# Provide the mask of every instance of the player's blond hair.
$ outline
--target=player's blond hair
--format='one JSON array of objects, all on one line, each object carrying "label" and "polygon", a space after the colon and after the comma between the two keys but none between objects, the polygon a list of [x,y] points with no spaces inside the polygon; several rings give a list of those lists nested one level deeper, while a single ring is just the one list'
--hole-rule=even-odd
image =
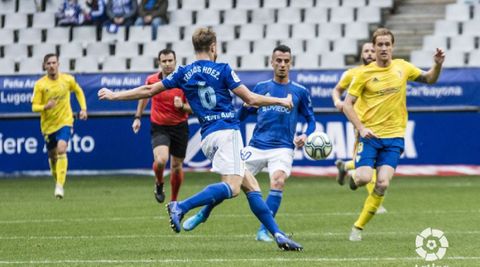
[{"label": "player's blond hair", "polygon": [[192,36],[192,41],[195,52],[208,52],[210,48],[210,46],[214,43],[216,43],[216,33],[212,30],[208,28],[202,27],[204,28],[199,28],[195,30]]},{"label": "player's blond hair", "polygon": [[390,35],[391,37],[392,45],[394,42],[394,36],[392,32],[389,29],[385,28],[378,28],[373,34],[372,38],[372,42],[375,46],[376,42],[376,38],[379,36],[383,36]]}]

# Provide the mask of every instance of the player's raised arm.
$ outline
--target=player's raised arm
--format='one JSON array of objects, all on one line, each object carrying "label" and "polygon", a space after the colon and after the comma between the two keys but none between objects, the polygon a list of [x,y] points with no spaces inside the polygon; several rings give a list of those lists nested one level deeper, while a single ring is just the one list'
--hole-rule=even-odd
[{"label": "player's raised arm", "polygon": [[252,106],[258,107],[260,106],[279,105],[283,106],[289,109],[293,108],[292,96],[289,93],[287,97],[283,98],[272,97],[260,95],[252,92],[245,86],[243,84],[232,90],[235,94],[241,98],[247,105]]},{"label": "player's raised arm", "polygon": [[98,96],[100,100],[110,100],[114,101],[123,100],[132,100],[145,98],[149,98],[157,94],[166,89],[161,81],[150,85],[144,85],[128,90],[118,92],[114,92],[107,88],[103,88],[98,91]]},{"label": "player's raised arm", "polygon": [[424,72],[414,81],[424,83],[431,84],[435,83],[437,81],[440,74],[445,57],[445,53],[442,49],[438,48],[437,48],[435,53],[433,57],[434,61],[434,65],[426,72]]}]

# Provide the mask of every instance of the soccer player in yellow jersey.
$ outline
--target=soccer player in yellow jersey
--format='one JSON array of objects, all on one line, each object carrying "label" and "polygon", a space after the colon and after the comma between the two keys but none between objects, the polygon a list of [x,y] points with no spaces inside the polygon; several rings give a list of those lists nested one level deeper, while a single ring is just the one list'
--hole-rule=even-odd
[{"label": "soccer player in yellow jersey", "polygon": [[387,28],[379,28],[374,32],[372,40],[376,55],[376,61],[364,67],[356,74],[351,83],[344,102],[343,111],[359,133],[360,137],[355,162],[356,171],[350,178],[350,186],[353,190],[370,182],[375,168],[377,173],[377,180],[374,190],[367,198],[359,217],[353,226],[349,239],[353,241],[361,241],[363,228],[368,223],[382,203],[390,181],[393,176],[400,156],[404,149],[404,137],[408,116],[406,104],[406,87],[407,81],[413,81],[431,84],[436,82],[440,74],[445,57],[444,51],[438,48],[433,56],[434,65],[428,71],[424,72],[410,63],[401,59],[392,59],[392,54],[394,43],[394,35]]},{"label": "soccer player in yellow jersey", "polygon": [[[335,106],[339,111],[343,112],[343,104],[342,95],[346,89],[347,89],[356,73],[360,71],[362,67],[366,66],[375,60],[375,51],[372,42],[368,42],[363,44],[361,54],[361,59],[364,64],[350,69],[345,72],[344,73],[341,78],[332,92],[332,99]],[[344,185],[344,180],[347,172],[355,170],[355,164],[353,159],[345,162],[339,158],[335,163],[338,169],[337,181],[340,185]],[[372,193],[376,182],[376,172],[373,172],[373,176],[371,182],[365,186],[369,195]],[[376,214],[382,214],[388,211],[381,205],[376,212]],[[358,139],[358,134],[356,131],[356,139],[353,156],[355,157]]]},{"label": "soccer player in yellow jersey", "polygon": [[82,120],[87,119],[87,110],[85,97],[83,91],[70,74],[59,73],[58,68],[59,67],[58,56],[54,54],[48,54],[44,56],[43,68],[48,73],[35,83],[32,101],[32,112],[40,112],[41,131],[45,138],[48,154],[50,168],[52,175],[56,182],[54,196],[60,199],[64,197],[64,191],[63,187],[66,179],[67,166],[68,164],[66,153],[69,140],[71,136],[74,119],[70,102],[70,93],[74,92],[81,109],[78,117]]}]

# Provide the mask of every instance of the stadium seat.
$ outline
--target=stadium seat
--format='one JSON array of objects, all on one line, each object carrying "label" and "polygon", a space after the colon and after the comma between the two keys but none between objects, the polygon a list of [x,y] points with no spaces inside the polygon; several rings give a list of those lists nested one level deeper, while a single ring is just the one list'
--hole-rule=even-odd
[{"label": "stadium seat", "polygon": [[321,68],[334,69],[338,69],[345,68],[345,59],[344,54],[336,53],[330,53],[326,52],[328,53],[322,53],[320,57],[320,64]]},{"label": "stadium seat", "polygon": [[263,0],[263,8],[283,8],[287,7],[287,0]]},{"label": "stadium seat", "polygon": [[[342,25],[339,23],[323,23],[319,25],[319,29],[318,36],[322,37],[323,38],[335,39],[343,37],[342,36]],[[352,25],[358,25],[356,24],[358,23],[354,24]],[[347,35],[347,36],[351,37],[348,35]]]},{"label": "stadium seat", "polygon": [[150,57],[157,58],[158,56],[159,51],[164,49],[167,48],[167,43],[165,42],[161,42],[157,41],[155,42],[151,42],[143,43],[142,46],[143,47],[142,52],[143,50],[142,56],[146,57]]},{"label": "stadium seat", "polygon": [[471,51],[475,49],[475,37],[473,36],[468,35],[464,35],[462,36],[456,36],[452,38],[450,38],[450,50],[467,52]]},{"label": "stadium seat", "polygon": [[41,44],[37,44],[32,46],[32,57],[37,57],[42,58],[47,54],[54,53],[52,54],[57,54],[57,49],[55,44],[47,43],[43,43]]},{"label": "stadium seat", "polygon": [[73,69],[71,69],[71,64],[72,58],[59,57],[59,71],[64,72],[69,72]]},{"label": "stadium seat", "polygon": [[455,21],[465,21],[470,20],[470,7],[469,5],[459,4],[450,4],[446,6],[446,20]]},{"label": "stadium seat", "polygon": [[246,40],[258,40],[263,39],[264,35],[264,25],[262,24],[245,24],[247,25],[243,25],[239,26],[239,39]]},{"label": "stadium seat", "polygon": [[[18,13],[24,13],[33,14],[39,11],[41,7],[39,6],[37,7],[36,3],[37,1],[29,1],[22,0],[18,1]],[[40,5],[40,1],[37,2],[39,2]]]},{"label": "stadium seat", "polygon": [[112,43],[117,42],[122,42],[126,40],[125,35],[126,37],[126,27],[122,26],[120,27],[118,27],[118,31],[116,33],[112,33],[108,32],[106,27],[102,27],[101,41],[104,42],[108,42]]},{"label": "stadium seat", "polygon": [[209,4],[208,8],[210,9],[223,10],[229,10],[233,8],[233,1],[231,0],[208,0]]},{"label": "stadium seat", "polygon": [[433,50],[429,51],[423,50],[417,50],[411,52],[410,62],[416,66],[420,68],[429,68],[432,66],[433,62],[433,57],[434,53]]},{"label": "stadium seat", "polygon": [[1,0],[0,3],[0,15],[3,14],[11,14],[16,12],[16,2],[18,1],[12,0]]},{"label": "stadium seat", "polygon": [[45,29],[55,27],[55,17],[50,13],[37,13],[33,14],[33,20],[32,27],[35,28],[40,28]]},{"label": "stadium seat", "polygon": [[234,40],[236,37],[235,31],[235,27],[236,26],[232,25],[221,24],[219,25],[212,26],[213,31],[214,30],[221,40],[226,41]]},{"label": "stadium seat", "polygon": [[61,44],[59,46],[59,53],[60,57],[65,58],[72,58],[79,57],[83,56],[83,48],[81,43],[79,42],[71,42],[73,43],[69,43]]},{"label": "stadium seat", "polygon": [[379,7],[371,6],[367,6],[369,7],[361,7],[357,8],[357,12],[356,21],[362,22],[375,23],[380,23],[381,21],[381,11]]},{"label": "stadium seat", "polygon": [[463,22],[463,35],[478,36],[480,36],[480,29],[479,24],[480,20],[469,20],[471,21],[467,21]]},{"label": "stadium seat", "polygon": [[273,24],[275,21],[275,11],[276,10],[272,9],[261,8],[259,9],[252,10],[251,19],[251,23],[254,24]]},{"label": "stadium seat", "polygon": [[[356,39],[369,40],[369,34],[368,23],[364,22],[354,22],[356,23],[351,23],[345,24],[345,32],[344,36],[350,38]],[[321,31],[320,34],[322,33]]]},{"label": "stadium seat", "polygon": [[[186,26],[182,27],[181,34],[183,42],[184,41],[190,41],[193,39],[191,39],[194,32],[198,27],[199,26],[193,25],[189,25],[191,26]],[[219,36],[218,33],[217,36]]]},{"label": "stadium seat", "polygon": [[238,68],[238,56],[233,54],[219,54],[217,60],[217,62],[223,63],[227,63],[234,69]]},{"label": "stadium seat", "polygon": [[58,27],[54,27],[56,28],[50,28],[46,30],[46,38],[45,42],[50,43],[58,43],[56,44],[64,43],[68,43],[70,39],[70,28]]},{"label": "stadium seat", "polygon": [[97,28],[94,26],[83,26],[79,27],[73,27],[72,30],[72,42],[78,42],[84,44],[85,47],[87,43],[98,41],[97,40]]},{"label": "stadium seat", "polygon": [[333,40],[333,51],[337,53],[350,54],[357,55],[359,52],[359,47],[356,39],[344,38],[339,39]]},{"label": "stadium seat", "polygon": [[178,5],[179,1],[177,0],[168,0],[168,4],[167,11],[171,11],[176,10],[179,8]]},{"label": "stadium seat", "polygon": [[290,25],[286,24],[271,24],[266,26],[265,33],[265,38],[268,39],[288,39],[290,36]]},{"label": "stadium seat", "polygon": [[101,71],[104,72],[125,72],[126,70],[126,59],[122,57],[107,57],[102,63],[102,67]]},{"label": "stadium seat", "polygon": [[314,7],[314,0],[295,0],[290,2],[290,7],[297,8],[306,8],[306,9]]},{"label": "stadium seat", "polygon": [[480,2],[477,3],[479,4],[474,5],[473,8],[473,19],[476,21],[480,21]]},{"label": "stadium seat", "polygon": [[18,32],[18,43],[29,44],[38,44],[42,42],[42,31],[41,29],[33,28],[21,28],[23,29],[18,29],[17,34]]},{"label": "stadium seat", "polygon": [[[305,49],[304,50],[305,45],[304,44],[304,40],[298,39],[289,39],[285,40],[281,40],[278,42],[280,46],[281,43],[282,44],[287,46],[290,47],[292,56],[293,55],[296,55],[302,53],[304,53]],[[271,50],[273,51],[273,46]]]},{"label": "stadium seat", "polygon": [[206,5],[204,0],[181,0],[181,9],[186,10],[205,10]]},{"label": "stadium seat", "polygon": [[427,35],[429,36],[424,36],[423,41],[423,46],[422,44],[423,50],[429,51],[431,50],[432,51],[436,48],[441,48],[445,50],[448,49],[448,45],[447,38],[446,36],[434,35]]},{"label": "stadium seat", "polygon": [[232,41],[227,41],[226,44],[226,53],[224,54],[246,55],[251,53],[250,47],[251,47],[250,41],[246,40],[234,40]]},{"label": "stadium seat", "polygon": [[247,11],[242,9],[230,9],[232,10],[228,10],[224,11],[223,16],[223,22],[224,24],[228,24],[243,25],[247,23]]},{"label": "stadium seat", "polygon": [[383,8],[392,8],[394,3],[394,0],[369,0],[368,2],[370,6],[375,6]]},{"label": "stadium seat", "polygon": [[2,58],[2,62],[0,65],[0,75],[8,75],[15,74],[15,60],[12,58]]},{"label": "stadium seat", "polygon": [[3,47],[4,55],[5,59],[7,57],[15,59],[17,61],[22,58],[24,58],[28,57],[28,48],[26,44],[18,44],[11,43],[13,44],[4,45]]},{"label": "stadium seat", "polygon": [[14,41],[14,30],[12,29],[1,29],[0,27],[0,36],[2,36],[2,38],[0,38],[0,45],[9,44],[13,43]]},{"label": "stadium seat", "polygon": [[115,56],[118,57],[135,57],[139,55],[139,44],[135,42],[119,42],[115,44]]},{"label": "stadium seat", "polygon": [[316,7],[336,7],[340,6],[340,0],[317,0],[316,3]]},{"label": "stadium seat", "polygon": [[18,72],[22,74],[40,74],[44,72],[43,69],[43,57],[36,57],[32,58],[22,58],[19,62],[19,70]]},{"label": "stadium seat", "polygon": [[19,29],[26,28],[27,26],[28,18],[27,14],[19,13],[10,13],[4,15],[4,28],[7,29]]},{"label": "stadium seat", "polygon": [[152,41],[152,27],[149,25],[145,26],[133,26],[129,27],[129,31],[128,42],[134,42],[139,43],[144,42],[148,42]]},{"label": "stadium seat", "polygon": [[328,9],[323,7],[317,7],[315,8],[310,8],[305,10],[305,14],[304,23],[327,23],[328,21]]},{"label": "stadium seat", "polygon": [[86,73],[94,73],[98,72],[98,62],[96,57],[83,57],[75,59],[75,72]]},{"label": "stadium seat", "polygon": [[254,10],[260,8],[260,0],[243,0],[239,1],[237,0],[236,3],[236,9],[250,9]]},{"label": "stadium seat", "polygon": [[331,8],[330,9],[330,22],[335,23],[346,23],[353,22],[354,20],[354,9],[351,7],[333,7]]},{"label": "stadium seat", "polygon": [[277,46],[278,42],[275,40],[264,39],[260,39],[252,42],[253,46],[253,54],[269,56],[272,54],[273,49]]},{"label": "stadium seat", "polygon": [[319,58],[318,54],[295,54],[294,59],[294,68],[297,69],[318,69],[319,67]]},{"label": "stadium seat", "polygon": [[465,53],[462,51],[451,51],[451,50],[446,52],[447,56],[446,54],[445,60],[443,64],[444,67],[451,67],[453,68],[462,67],[466,66],[465,61]]},{"label": "stadium seat", "polygon": [[480,67],[480,50],[475,50],[477,51],[471,51],[469,55],[468,66],[475,67]]},{"label": "stadium seat", "polygon": [[329,40],[322,37],[317,39],[306,40],[306,46],[305,44],[306,52],[306,53],[317,54],[319,54],[323,52],[330,51],[330,42]]},{"label": "stadium seat", "polygon": [[170,18],[169,25],[180,26],[190,25],[193,24],[193,14],[191,10],[175,10],[170,12]]},{"label": "stadium seat", "polygon": [[254,54],[250,54],[248,55],[244,55],[240,57],[239,58],[239,69],[244,70],[264,70],[268,68],[268,57],[266,56]]},{"label": "stadium seat", "polygon": [[63,0],[46,0],[45,11],[47,13],[53,13],[57,12],[63,2]]},{"label": "stadium seat", "polygon": [[195,25],[200,26],[209,26],[216,25],[220,24],[220,11],[216,10],[208,9],[204,10],[203,10],[195,12],[196,16],[196,18]]},{"label": "stadium seat", "polygon": [[192,41],[190,40],[183,40],[185,41],[180,41],[172,42],[172,48],[176,53],[178,55],[191,55],[194,53]]},{"label": "stadium seat", "polygon": [[277,18],[277,23],[292,24],[297,24],[301,22],[301,9],[299,8],[281,8],[283,9],[278,9]]},{"label": "stadium seat", "polygon": [[[345,7],[354,7],[358,8],[361,7],[365,7],[366,5],[366,1],[364,0],[359,0],[349,1],[343,0],[342,2],[342,6]],[[373,0],[369,0],[371,1]]]},{"label": "stadium seat", "polygon": [[434,33],[435,35],[446,36],[457,36],[459,33],[459,23],[456,21],[442,20],[438,20],[435,22]]},{"label": "stadium seat", "polygon": [[317,34],[317,26],[318,25],[314,24],[300,23],[302,24],[296,24],[292,25],[292,39],[312,39],[316,38]]},{"label": "stadium seat", "polygon": [[176,26],[169,25],[165,25],[163,26],[159,26],[157,29],[157,41],[170,42],[181,40],[180,35],[180,27]]},{"label": "stadium seat", "polygon": [[86,52],[86,56],[89,57],[102,58],[109,57],[110,55],[110,45],[107,43],[90,43],[87,45]]},{"label": "stadium seat", "polygon": [[130,61],[130,71],[137,72],[153,72],[157,71],[154,64],[156,57],[142,56],[141,57],[137,56],[138,57],[132,57]]}]

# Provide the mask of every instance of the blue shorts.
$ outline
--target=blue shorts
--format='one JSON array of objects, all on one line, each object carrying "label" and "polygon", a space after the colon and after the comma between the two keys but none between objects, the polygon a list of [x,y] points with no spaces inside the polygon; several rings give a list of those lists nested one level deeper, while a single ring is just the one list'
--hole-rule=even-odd
[{"label": "blue shorts", "polygon": [[396,169],[399,159],[404,150],[404,138],[374,138],[368,139],[364,138],[360,138],[357,149],[357,154],[355,160],[355,167],[368,166],[375,168],[379,166],[388,165]]},{"label": "blue shorts", "polygon": [[63,140],[68,143],[70,139],[72,132],[72,127],[68,126],[64,126],[57,131],[51,134],[45,136],[46,146],[47,146],[47,150],[55,149],[59,140]]}]

